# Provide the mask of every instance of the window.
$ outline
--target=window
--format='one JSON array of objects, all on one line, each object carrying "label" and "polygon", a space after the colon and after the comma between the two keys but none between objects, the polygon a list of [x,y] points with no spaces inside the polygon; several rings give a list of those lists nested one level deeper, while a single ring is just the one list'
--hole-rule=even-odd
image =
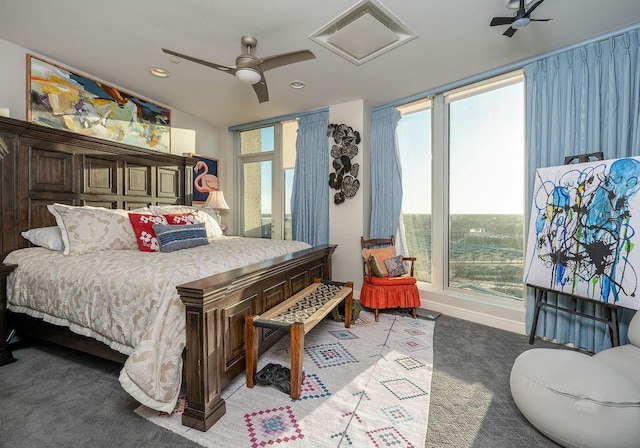
[{"label": "window", "polygon": [[293,170],[295,166],[295,145],[297,134],[297,120],[291,120],[259,128],[236,131],[235,138],[238,156],[238,183],[236,187],[240,200],[239,215],[240,234],[249,237],[281,239],[291,239],[291,209],[290,204],[293,181]]},{"label": "window", "polygon": [[524,97],[523,81],[514,84],[498,85],[489,84],[483,89],[458,98],[454,95],[448,96],[449,148],[449,192],[448,285],[453,287],[519,299],[523,299],[524,221]]},{"label": "window", "polygon": [[243,177],[244,181],[243,198],[243,230],[242,234],[247,237],[271,238],[272,234],[272,197],[271,192],[273,187],[272,178],[272,160],[266,160],[268,161],[248,162],[243,163]]},{"label": "window", "polygon": [[436,289],[447,289],[485,294],[520,301],[524,295],[522,276],[524,253],[524,78],[518,72],[435,96],[431,99],[399,107],[402,117],[397,127],[398,150],[402,168],[403,196],[402,217],[408,255],[417,256],[416,275],[418,279]]},{"label": "window", "polygon": [[416,254],[415,273],[416,278],[421,281],[431,283],[431,266],[432,262],[431,231],[432,210],[431,205],[431,100],[426,100],[399,109],[402,117],[397,126],[397,138],[399,155],[402,167],[402,181],[403,193],[402,216],[406,241],[409,254]]}]

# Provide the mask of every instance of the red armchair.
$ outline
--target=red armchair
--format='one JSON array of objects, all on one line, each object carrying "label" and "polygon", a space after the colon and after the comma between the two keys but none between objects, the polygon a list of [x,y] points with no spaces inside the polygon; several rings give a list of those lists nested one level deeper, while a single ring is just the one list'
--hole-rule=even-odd
[{"label": "red armchair", "polygon": [[[410,268],[406,274],[395,276],[389,276],[384,261],[395,257],[395,241],[393,236],[387,239],[372,239],[366,240],[361,236],[361,244],[363,260],[363,270],[364,280],[360,295],[360,303],[364,306],[374,309],[375,321],[379,320],[379,309],[396,308],[411,308],[413,317],[416,318],[416,310],[420,305],[420,297],[414,274],[414,267],[415,257],[402,257],[403,263],[409,264]],[[371,254],[375,258],[376,266],[372,266],[370,262]]]}]

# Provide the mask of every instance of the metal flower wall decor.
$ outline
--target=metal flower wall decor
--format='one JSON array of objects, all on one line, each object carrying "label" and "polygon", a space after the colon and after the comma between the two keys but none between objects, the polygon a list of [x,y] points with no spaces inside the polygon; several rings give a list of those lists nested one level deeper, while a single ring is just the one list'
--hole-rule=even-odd
[{"label": "metal flower wall decor", "polygon": [[329,124],[327,130],[327,136],[332,137],[335,143],[332,146],[330,153],[334,159],[332,165],[335,172],[330,173],[329,178],[329,186],[333,189],[338,190],[334,197],[334,203],[338,205],[344,202],[346,198],[350,198],[354,197],[359,188],[361,182],[357,179],[359,168],[359,163],[351,163],[351,161],[358,153],[358,145],[361,140],[359,132],[344,124]]}]

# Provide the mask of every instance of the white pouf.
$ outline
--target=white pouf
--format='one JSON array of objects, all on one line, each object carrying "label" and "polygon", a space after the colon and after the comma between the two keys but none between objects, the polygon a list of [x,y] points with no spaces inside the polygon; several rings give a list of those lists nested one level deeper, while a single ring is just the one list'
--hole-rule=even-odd
[{"label": "white pouf", "polygon": [[[531,349],[521,354],[514,363],[510,378],[511,393],[516,404],[527,420],[542,433],[564,447],[623,448],[640,447],[640,382],[634,381],[640,375],[640,349],[632,344],[606,350],[593,357],[576,351],[557,349]],[[615,365],[619,359],[621,365]]]}]

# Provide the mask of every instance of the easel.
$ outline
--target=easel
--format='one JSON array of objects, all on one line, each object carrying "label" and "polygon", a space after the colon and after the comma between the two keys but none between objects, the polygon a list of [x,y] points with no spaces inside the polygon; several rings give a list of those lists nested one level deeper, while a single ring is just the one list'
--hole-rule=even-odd
[{"label": "easel", "polygon": [[[528,284],[527,286],[533,288],[536,292],[536,305],[529,340],[531,346],[534,342],[540,311],[542,307],[547,307],[552,308],[582,317],[583,317],[608,324],[612,346],[620,346],[617,313],[617,305],[564,293]],[[565,157],[564,164],[567,165],[574,162],[583,163],[605,159],[603,152],[595,152],[586,154]],[[604,319],[577,311],[577,304],[578,300],[589,302],[597,306],[603,306]],[[571,299],[571,309],[549,304],[541,299],[550,292],[565,296]]]},{"label": "easel", "polygon": [[590,153],[571,156],[566,156],[564,159],[564,164],[566,165],[570,164],[574,162],[580,163],[584,163],[594,161],[603,160],[604,156],[603,152],[593,152],[595,153]]},{"label": "easel", "polygon": [[[582,317],[588,318],[608,325],[612,346],[620,346],[617,312],[617,305],[564,293],[528,284],[527,286],[533,288],[536,292],[536,302],[529,340],[531,346],[534,342],[540,311],[542,307],[547,307],[552,308]],[[543,294],[545,298],[548,292],[556,293],[560,295],[566,296],[571,299],[571,308],[566,308],[559,306],[550,304],[543,300]],[[589,302],[597,306],[602,306],[604,318],[596,317],[598,316],[583,313],[577,310],[577,304],[578,300]]]}]

